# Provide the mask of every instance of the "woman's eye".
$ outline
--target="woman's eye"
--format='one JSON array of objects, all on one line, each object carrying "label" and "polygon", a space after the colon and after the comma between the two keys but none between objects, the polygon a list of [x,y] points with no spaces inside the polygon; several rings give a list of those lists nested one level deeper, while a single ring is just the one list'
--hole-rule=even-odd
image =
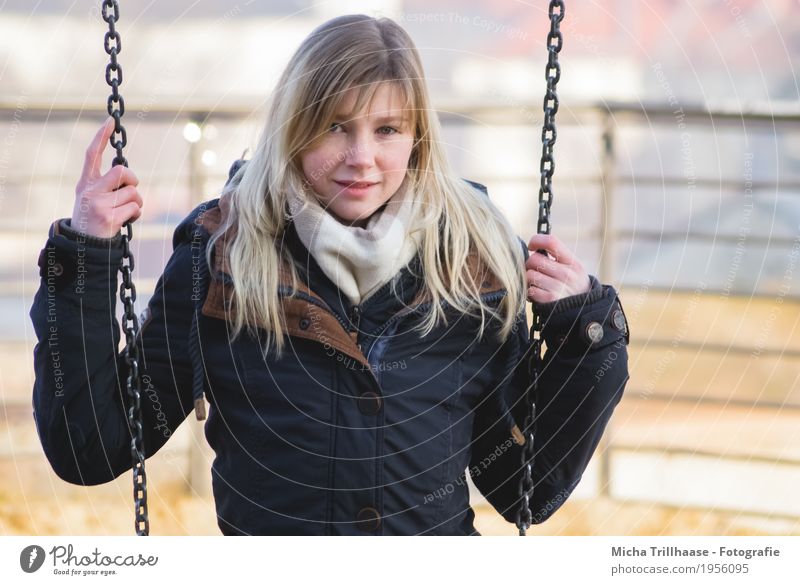
[{"label": "woman's eye", "polygon": [[332,123],[329,129],[330,132],[335,132],[340,129],[342,127],[340,123],[333,122],[335,123]]},{"label": "woman's eye", "polygon": [[379,132],[386,135],[390,135],[398,132],[399,131],[395,128],[388,126],[384,126],[380,128],[379,127]]}]

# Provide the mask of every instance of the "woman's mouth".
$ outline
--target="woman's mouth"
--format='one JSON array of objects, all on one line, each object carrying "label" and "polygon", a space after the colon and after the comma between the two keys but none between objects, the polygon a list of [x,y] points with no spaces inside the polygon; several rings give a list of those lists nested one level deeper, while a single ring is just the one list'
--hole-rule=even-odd
[{"label": "woman's mouth", "polygon": [[362,181],[358,182],[348,181],[341,181],[335,180],[334,182],[343,188],[344,193],[355,195],[362,195],[367,193],[370,188],[378,184],[375,182],[366,182]]},{"label": "woman's mouth", "polygon": [[340,185],[345,187],[360,188],[365,188],[377,184],[376,182],[360,181],[355,182],[353,181],[341,181],[335,180],[336,183]]}]

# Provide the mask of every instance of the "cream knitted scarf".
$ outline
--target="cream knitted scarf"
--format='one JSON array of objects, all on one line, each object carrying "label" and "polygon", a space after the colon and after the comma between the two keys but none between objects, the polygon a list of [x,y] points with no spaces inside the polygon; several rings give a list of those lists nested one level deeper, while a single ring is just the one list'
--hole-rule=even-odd
[{"label": "cream knitted scarf", "polygon": [[344,225],[324,209],[310,191],[303,195],[291,191],[288,198],[290,214],[299,237],[324,272],[349,300],[351,304],[358,304],[364,301],[400,271],[415,255],[421,240],[421,232],[409,233],[415,214],[414,198],[411,191],[401,186],[400,190],[381,208],[369,217],[365,228]]}]

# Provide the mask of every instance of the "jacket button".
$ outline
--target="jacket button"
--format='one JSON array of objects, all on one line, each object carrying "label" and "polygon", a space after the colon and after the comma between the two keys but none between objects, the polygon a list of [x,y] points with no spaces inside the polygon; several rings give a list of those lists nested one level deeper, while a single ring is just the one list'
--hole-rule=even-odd
[{"label": "jacket button", "polygon": [[381,516],[375,508],[371,507],[364,507],[358,513],[356,519],[356,525],[358,529],[367,532],[374,532],[381,526]]},{"label": "jacket button", "polygon": [[379,413],[382,405],[382,401],[380,396],[374,392],[368,391],[359,395],[358,400],[358,407],[361,412],[366,415],[375,415]]},{"label": "jacket button", "polygon": [[615,328],[621,332],[625,333],[627,329],[626,319],[622,311],[618,309],[613,312],[612,318],[612,323]]},{"label": "jacket button", "polygon": [[63,265],[60,263],[54,263],[52,267],[52,274],[57,277],[62,275],[64,270],[63,269]]},{"label": "jacket button", "polygon": [[305,330],[310,326],[310,320],[307,318],[301,318],[299,322],[299,325],[300,329]]},{"label": "jacket button", "polygon": [[603,327],[599,322],[593,321],[586,327],[585,334],[587,340],[591,343],[596,343],[600,341],[603,337],[604,332]]}]

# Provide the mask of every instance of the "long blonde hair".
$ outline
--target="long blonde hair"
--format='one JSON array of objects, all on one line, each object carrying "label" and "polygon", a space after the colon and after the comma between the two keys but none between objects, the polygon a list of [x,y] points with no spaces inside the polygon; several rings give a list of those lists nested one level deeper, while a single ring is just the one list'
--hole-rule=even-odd
[{"label": "long blonde hair", "polygon": [[[288,192],[304,192],[306,183],[299,161],[301,153],[313,146],[329,127],[348,88],[358,88],[355,112],[369,102],[380,84],[391,83],[400,89],[413,119],[415,138],[406,179],[418,201],[412,226],[423,231],[419,249],[423,282],[431,308],[416,328],[424,336],[441,322],[447,323],[443,305],[480,319],[479,337],[490,321],[497,320],[499,341],[506,340],[525,305],[525,274],[522,248],[508,221],[486,196],[458,176],[449,165],[443,145],[438,117],[432,110],[420,57],[409,35],[393,20],[359,15],[337,17],[318,26],[302,43],[288,64],[271,97],[266,124],[252,157],[223,189],[222,196],[230,195],[230,211],[226,222],[212,235],[206,255],[210,263],[215,241],[230,227],[236,225],[236,236],[226,245],[237,310],[233,326],[233,338],[244,330],[266,329],[265,355],[273,342],[279,356],[283,350],[285,328],[278,288],[282,257],[289,252],[276,246],[285,227]],[[497,278],[507,293],[497,307],[480,300],[481,278],[466,268],[469,255],[477,255],[483,266]],[[294,290],[300,281],[293,262],[288,262]]]}]

